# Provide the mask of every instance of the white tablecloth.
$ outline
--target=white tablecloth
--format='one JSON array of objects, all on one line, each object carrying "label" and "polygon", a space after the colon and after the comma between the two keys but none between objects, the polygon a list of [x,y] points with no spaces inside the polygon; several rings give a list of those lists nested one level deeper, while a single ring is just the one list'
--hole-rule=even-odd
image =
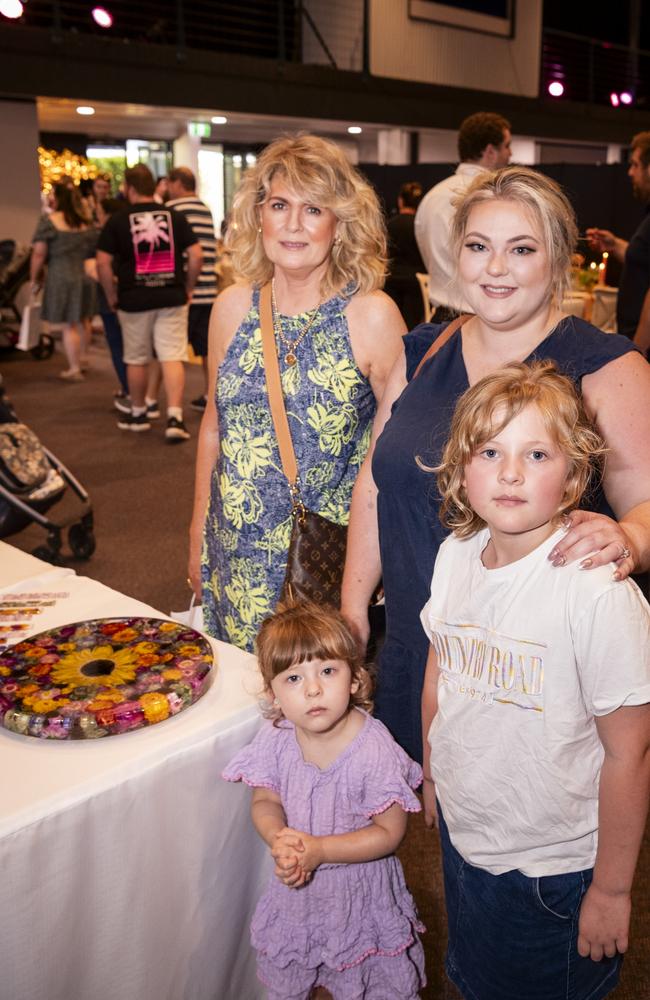
[{"label": "white tablecloth", "polygon": [[[247,925],[270,868],[266,849],[249,821],[249,790],[220,780],[220,771],[232,755],[253,737],[260,723],[255,697],[259,683],[254,657],[216,641],[213,685],[200,701],[180,715],[147,729],[97,740],[62,742],[23,737],[0,728],[0,899],[0,998],[13,1000],[255,1000],[264,994],[256,978]],[[40,616],[30,632],[86,618],[132,615],[166,617],[151,608],[66,569],[52,568],[0,542],[0,594],[44,591],[70,594]]]}]

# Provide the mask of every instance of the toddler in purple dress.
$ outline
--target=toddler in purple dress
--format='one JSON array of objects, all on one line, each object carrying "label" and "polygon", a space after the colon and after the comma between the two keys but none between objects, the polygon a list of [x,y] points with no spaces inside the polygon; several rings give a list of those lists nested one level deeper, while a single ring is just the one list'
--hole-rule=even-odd
[{"label": "toddler in purple dress", "polygon": [[230,762],[223,775],[229,781],[241,780],[254,788],[251,812],[256,829],[268,844],[276,864],[275,873],[254,914],[251,929],[260,978],[267,987],[269,1000],[300,1000],[331,995],[336,1000],[415,1000],[425,983],[423,949],[417,933],[424,930],[394,852],[405,834],[407,814],[422,808],[413,791],[421,782],[421,769],[398,747],[382,723],[369,716],[371,682],[349,628],[337,611],[303,603],[282,609],[263,623],[256,646],[267,695],[267,721],[255,739]]}]

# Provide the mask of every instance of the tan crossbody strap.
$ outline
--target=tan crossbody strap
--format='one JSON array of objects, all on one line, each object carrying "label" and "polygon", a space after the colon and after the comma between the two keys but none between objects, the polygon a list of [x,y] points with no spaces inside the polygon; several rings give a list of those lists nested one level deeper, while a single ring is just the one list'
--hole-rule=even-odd
[{"label": "tan crossbody strap", "polygon": [[272,289],[270,281],[261,289],[259,302],[260,322],[265,374],[270,409],[275,429],[283,470],[290,485],[295,485],[298,478],[298,469],[285,406],[274,334],[272,306]]},{"label": "tan crossbody strap", "polygon": [[468,320],[472,318],[473,314],[463,314],[450,322],[443,332],[432,344],[420,361],[412,377],[411,381],[416,378],[424,364],[434,356],[449,340],[458,329]]}]

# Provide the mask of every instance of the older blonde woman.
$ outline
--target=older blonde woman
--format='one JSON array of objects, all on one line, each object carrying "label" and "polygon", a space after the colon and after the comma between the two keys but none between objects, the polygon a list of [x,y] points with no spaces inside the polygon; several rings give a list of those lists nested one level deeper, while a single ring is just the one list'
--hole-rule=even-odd
[{"label": "older blonde woman", "polygon": [[267,398],[259,318],[259,289],[272,279],[274,328],[286,408],[299,469],[303,500],[308,508],[342,525],[347,523],[352,488],[367,449],[376,405],[401,346],[404,323],[395,305],[382,291],[386,252],[385,237],[376,195],[334,143],[307,134],[275,140],[246,174],[234,202],[228,241],[235,271],[242,280],[218,296],[211,317],[209,340],[209,373],[211,389],[199,436],[194,509],[190,532],[190,577],[196,593],[202,593],[205,624],[209,634],[250,650],[262,619],[275,608],[283,583],[291,525],[291,501],[281,464]]},{"label": "older blonde woman", "polygon": [[[423,324],[404,339],[404,348],[390,377],[373,432],[373,454],[368,455],[355,486],[341,608],[362,635],[368,635],[367,599],[383,572],[387,622],[386,639],[381,652],[375,713],[412,757],[421,760],[420,696],[429,643],[420,623],[420,611],[429,597],[430,582],[439,546],[446,534],[438,515],[440,499],[430,477],[415,462],[418,454],[431,466],[439,463],[457,398],[480,379],[508,362],[549,358],[580,387],[586,408],[608,446],[602,491],[589,498],[592,512],[576,511],[570,515],[570,530],[550,554],[559,574],[564,563],[579,559],[585,569],[611,562],[619,579],[650,565],[650,367],[625,337],[604,334],[579,318],[563,316],[560,305],[577,236],[574,213],[565,195],[553,181],[527,167],[509,167],[477,178],[457,207],[451,239],[463,301],[470,303],[474,314],[443,345],[414,378],[417,366],[448,324]],[[477,666],[467,661],[469,677]]]}]

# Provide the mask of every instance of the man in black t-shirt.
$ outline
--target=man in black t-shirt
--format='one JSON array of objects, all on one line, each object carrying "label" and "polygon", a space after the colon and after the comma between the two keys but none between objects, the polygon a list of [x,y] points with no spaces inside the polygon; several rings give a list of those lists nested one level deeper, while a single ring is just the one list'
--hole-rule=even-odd
[{"label": "man in black t-shirt", "polygon": [[629,242],[606,230],[594,228],[587,230],[590,247],[600,252],[607,251],[624,264],[617,300],[617,324],[618,332],[630,338],[646,353],[650,347],[650,130],[636,134],[632,139],[628,173],[633,184],[634,194],[648,206],[645,217],[636,230]]},{"label": "man in black t-shirt", "polygon": [[[148,365],[153,355],[153,346],[161,367],[167,400],[167,424],[165,435],[168,443],[177,443],[190,438],[182,418],[182,402],[185,375],[183,363],[187,353],[188,302],[201,268],[202,256],[200,245],[184,216],[153,201],[155,183],[152,174],[144,164],[125,170],[125,186],[129,209],[111,217],[100,235],[96,255],[98,277],[111,309],[117,309],[123,337],[124,351],[132,408],[117,424],[122,430],[143,431],[150,429],[145,402]],[[118,277],[116,289],[113,273]]]}]

